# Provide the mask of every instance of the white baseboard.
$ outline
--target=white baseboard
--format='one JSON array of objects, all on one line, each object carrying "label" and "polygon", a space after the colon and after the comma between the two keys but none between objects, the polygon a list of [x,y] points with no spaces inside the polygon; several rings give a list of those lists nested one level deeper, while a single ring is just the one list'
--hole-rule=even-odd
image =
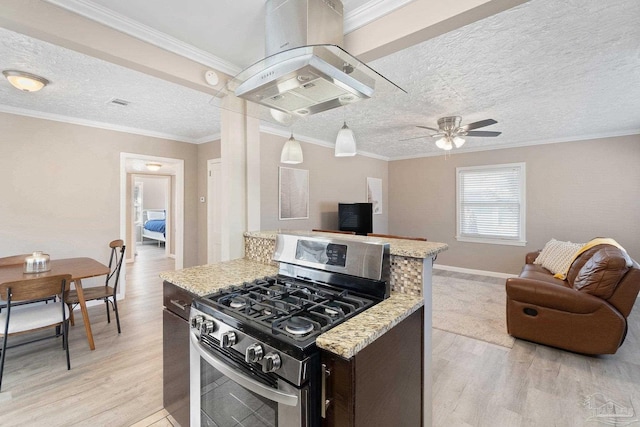
[{"label": "white baseboard", "polygon": [[513,274],[480,270],[463,268],[459,267],[442,265],[438,264],[434,264],[432,268],[442,270],[462,273],[501,278],[508,279],[506,278],[517,277],[517,275]]}]

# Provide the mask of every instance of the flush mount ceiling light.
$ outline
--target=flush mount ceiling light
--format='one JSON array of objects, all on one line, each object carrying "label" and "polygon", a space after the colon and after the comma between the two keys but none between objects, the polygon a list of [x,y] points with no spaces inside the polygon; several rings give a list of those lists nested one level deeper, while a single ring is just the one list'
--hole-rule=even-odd
[{"label": "flush mount ceiling light", "polygon": [[28,73],[16,70],[4,70],[2,73],[13,86],[18,89],[23,91],[32,92],[38,91],[48,84],[48,80],[42,77]]},{"label": "flush mount ceiling light", "polygon": [[281,162],[288,164],[298,164],[303,162],[303,155],[301,147],[299,142],[292,135],[285,143],[282,149],[281,156]]},{"label": "flush mount ceiling light", "polygon": [[335,150],[335,156],[337,157],[356,156],[356,143],[353,131],[346,125],[345,121],[343,127],[339,131],[336,139]]},{"label": "flush mount ceiling light", "polygon": [[160,170],[160,169],[163,165],[160,163],[149,162],[151,163],[146,163],[146,168],[150,171],[155,171],[153,172]]}]

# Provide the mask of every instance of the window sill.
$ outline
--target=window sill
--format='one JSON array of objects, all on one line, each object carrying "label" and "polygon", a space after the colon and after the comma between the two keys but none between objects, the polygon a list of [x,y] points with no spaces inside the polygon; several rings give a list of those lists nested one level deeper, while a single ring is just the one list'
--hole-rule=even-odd
[{"label": "window sill", "polygon": [[522,240],[504,240],[500,239],[480,238],[476,238],[456,236],[456,240],[462,242],[479,243],[500,245],[515,246],[525,246],[527,242]]}]

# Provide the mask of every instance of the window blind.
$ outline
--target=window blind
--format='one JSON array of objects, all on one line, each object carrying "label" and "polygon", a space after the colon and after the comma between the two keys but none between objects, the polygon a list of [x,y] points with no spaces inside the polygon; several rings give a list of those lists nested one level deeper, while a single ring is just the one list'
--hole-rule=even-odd
[{"label": "window blind", "polygon": [[458,168],[458,237],[523,241],[524,237],[524,164],[503,165],[463,168]]}]

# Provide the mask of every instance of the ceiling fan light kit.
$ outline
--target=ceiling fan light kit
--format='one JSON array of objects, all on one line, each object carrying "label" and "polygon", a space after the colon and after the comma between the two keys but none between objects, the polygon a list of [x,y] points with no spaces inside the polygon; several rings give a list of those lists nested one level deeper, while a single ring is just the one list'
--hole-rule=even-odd
[{"label": "ceiling fan light kit", "polygon": [[[437,133],[429,135],[434,138],[439,138],[436,142],[436,146],[441,149],[447,151],[452,150],[454,146],[458,148],[462,147],[466,141],[465,137],[471,136],[474,137],[494,137],[499,136],[502,132],[488,131],[476,131],[472,130],[483,127],[492,125],[498,122],[492,119],[487,119],[465,125],[461,125],[462,119],[460,116],[447,116],[437,120],[438,128],[417,125],[418,128],[430,130]],[[424,138],[423,136],[404,139],[406,140]]]}]

